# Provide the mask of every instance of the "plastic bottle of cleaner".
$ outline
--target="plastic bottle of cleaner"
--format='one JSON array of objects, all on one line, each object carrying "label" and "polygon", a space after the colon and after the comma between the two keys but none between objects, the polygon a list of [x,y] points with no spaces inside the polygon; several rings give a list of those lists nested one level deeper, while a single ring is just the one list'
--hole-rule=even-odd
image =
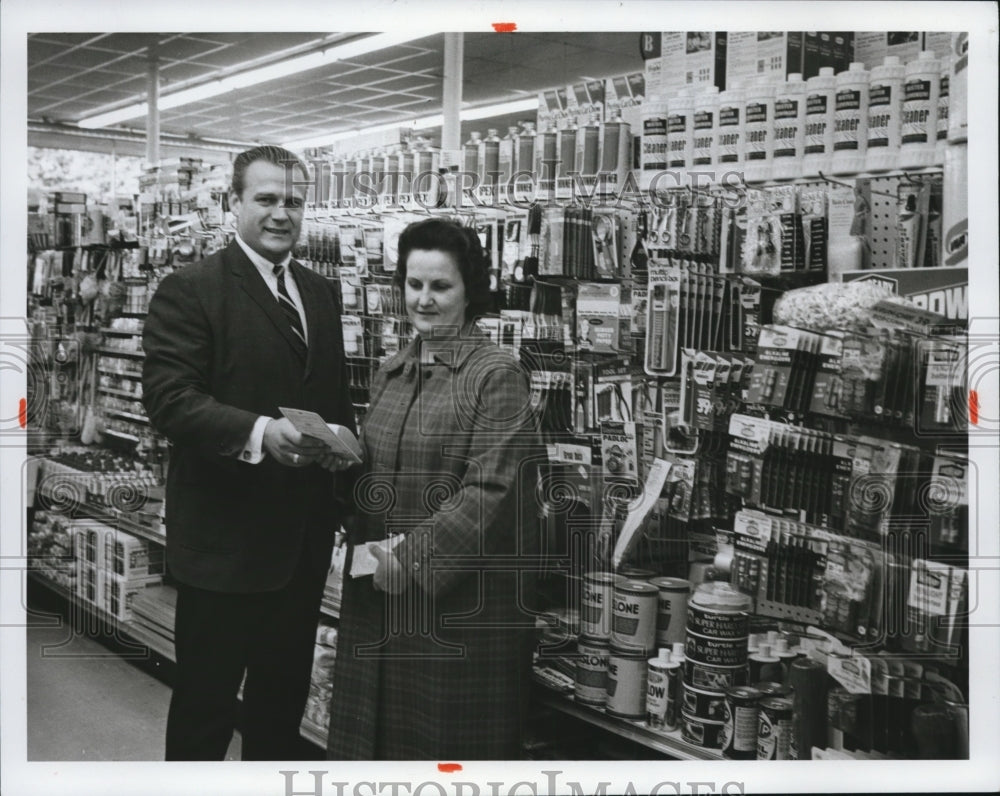
[{"label": "plastic bottle of cleaner", "polygon": [[487,137],[480,142],[480,158],[479,162],[480,172],[480,184],[484,185],[495,186],[499,172],[499,156],[500,140],[497,129],[491,127],[487,132]]},{"label": "plastic bottle of cleaner", "polygon": [[657,95],[651,95],[642,105],[642,128],[640,163],[639,188],[644,190],[649,188],[655,174],[665,171],[667,167],[667,127],[668,103]]},{"label": "plastic bottle of cleaner", "polygon": [[742,171],[744,158],[745,114],[745,93],[741,81],[733,81],[732,87],[720,93],[718,101],[716,159],[718,180],[728,171],[738,172]]},{"label": "plastic bottle of cleaner", "polygon": [[906,65],[903,103],[901,148],[899,162],[901,168],[928,167],[934,163],[937,125],[937,113],[940,82],[940,63],[931,51],[921,51],[917,57]]},{"label": "plastic bottle of cleaner", "polygon": [[524,120],[521,124],[523,129],[518,136],[516,142],[513,167],[514,172],[532,172],[534,168],[534,151],[536,135],[534,122]]},{"label": "plastic bottle of cleaner", "polygon": [[950,80],[950,102],[948,136],[948,142],[967,142],[968,133],[968,32],[953,33],[952,44],[953,65]]},{"label": "plastic bottle of cleaner", "polygon": [[506,186],[510,181],[514,172],[515,152],[519,135],[519,127],[515,125],[508,127],[508,132],[500,142],[499,149],[499,181],[501,186]]},{"label": "plastic bottle of cleaner", "polygon": [[833,155],[831,170],[834,174],[854,174],[864,170],[866,163],[867,127],[867,115],[869,74],[861,62],[852,62],[848,70],[837,74]]},{"label": "plastic bottle of cleaner", "polygon": [[943,165],[947,144],[950,107],[950,78],[954,60],[953,55],[949,54],[941,58],[941,67],[936,122],[937,134],[934,160],[936,165]]},{"label": "plastic bottle of cleaner", "polygon": [[774,139],[772,179],[793,179],[801,175],[804,144],[806,97],[807,85],[800,73],[791,73],[785,83],[777,85],[774,108]]},{"label": "plastic bottle of cleaner", "polygon": [[465,144],[463,148],[463,170],[470,173],[479,175],[480,171],[479,165],[481,134],[477,131],[470,132],[470,138]]},{"label": "plastic bottle of cleaner", "polygon": [[691,166],[697,171],[710,172],[716,157],[716,118],[718,109],[719,91],[717,86],[713,85],[707,87],[695,97],[693,125],[693,140]]},{"label": "plastic bottle of cleaner", "polygon": [[[681,88],[676,97],[671,98],[668,102],[667,133],[668,159],[668,169],[676,173],[680,184],[685,184],[687,177],[686,172],[691,163],[691,156],[693,145],[693,126],[694,98],[691,88]],[[660,187],[669,187],[675,183],[666,183]]]},{"label": "plastic bottle of cleaner", "polygon": [[746,91],[745,164],[744,169],[746,182],[764,181],[771,179],[773,148],[773,123],[775,86],[770,77],[758,77]]},{"label": "plastic bottle of cleaner", "polygon": [[894,169],[898,166],[901,137],[902,92],[905,69],[897,56],[886,56],[882,65],[871,69],[869,80],[869,99],[866,168],[869,172]]},{"label": "plastic bottle of cleaner", "polygon": [[821,172],[828,172],[832,158],[836,86],[836,79],[833,67],[820,67],[819,74],[808,79],[806,95],[805,135],[803,151],[802,175],[809,177],[816,176]]}]

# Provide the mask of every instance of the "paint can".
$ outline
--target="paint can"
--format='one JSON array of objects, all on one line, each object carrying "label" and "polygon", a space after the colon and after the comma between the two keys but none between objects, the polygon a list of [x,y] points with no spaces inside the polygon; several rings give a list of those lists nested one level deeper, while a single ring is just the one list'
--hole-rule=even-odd
[{"label": "paint can", "polygon": [[723,721],[725,717],[725,708],[726,696],[724,692],[700,690],[684,683],[682,701],[682,712],[695,717],[713,721]]},{"label": "paint can", "polygon": [[657,607],[659,591],[655,586],[643,581],[627,580],[614,584],[612,612],[611,643],[618,647],[642,651],[646,653],[655,648],[656,638]]},{"label": "paint can", "polygon": [[607,695],[607,678],[609,647],[606,640],[581,637],[578,641],[575,671],[575,701],[582,704],[604,707]]},{"label": "paint can", "polygon": [[614,587],[617,577],[611,573],[596,571],[584,573],[581,606],[581,634],[590,638],[608,640],[611,632],[611,609]]},{"label": "paint can", "polygon": [[634,720],[643,720],[646,716],[646,700],[647,656],[645,652],[639,650],[623,649],[612,645],[609,653],[608,662],[605,711],[609,715],[619,718]]},{"label": "paint can", "polygon": [[659,592],[656,634],[657,645],[669,646],[674,643],[684,641],[687,618],[687,608],[691,587],[690,581],[678,578],[660,577],[649,580],[650,584],[656,586]]}]

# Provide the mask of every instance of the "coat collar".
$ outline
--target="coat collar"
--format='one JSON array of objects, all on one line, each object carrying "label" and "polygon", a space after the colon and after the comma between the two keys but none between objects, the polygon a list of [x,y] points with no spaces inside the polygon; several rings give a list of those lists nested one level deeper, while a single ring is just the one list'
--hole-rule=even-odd
[{"label": "coat collar", "polygon": [[[490,343],[489,337],[478,329],[473,322],[465,326],[457,336],[436,342],[434,356],[436,362],[446,365],[453,371],[458,370],[476,350]],[[407,366],[411,368],[416,367],[419,361],[420,347],[424,341],[418,333],[404,349],[389,359],[384,366],[387,373],[394,373]]]}]

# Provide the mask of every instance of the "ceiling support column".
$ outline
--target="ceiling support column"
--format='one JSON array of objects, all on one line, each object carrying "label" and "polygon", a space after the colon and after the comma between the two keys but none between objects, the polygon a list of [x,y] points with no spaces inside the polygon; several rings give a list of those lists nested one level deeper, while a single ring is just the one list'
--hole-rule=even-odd
[{"label": "ceiling support column", "polygon": [[154,45],[149,48],[148,57],[147,86],[147,100],[148,106],[146,122],[147,137],[146,142],[146,161],[149,166],[159,165],[160,159],[160,129],[159,106],[159,69],[157,47]]},{"label": "ceiling support column", "polygon": [[460,132],[460,109],[462,97],[464,47],[464,34],[460,32],[444,33],[444,66],[442,106],[443,121],[441,141],[441,150],[446,151],[455,151],[461,148]]}]

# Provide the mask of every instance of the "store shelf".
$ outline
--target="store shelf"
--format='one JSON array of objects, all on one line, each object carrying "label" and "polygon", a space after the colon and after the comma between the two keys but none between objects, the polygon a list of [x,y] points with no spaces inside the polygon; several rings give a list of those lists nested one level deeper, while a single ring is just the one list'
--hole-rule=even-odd
[{"label": "store shelf", "polygon": [[98,353],[103,355],[121,357],[143,359],[145,356],[144,352],[102,347],[98,349]]},{"label": "store shelf", "polygon": [[139,436],[134,435],[112,429],[105,429],[100,432],[104,436],[109,436],[125,440],[130,442],[137,443],[139,442]]},{"label": "store shelf", "polygon": [[129,371],[119,372],[100,367],[98,367],[98,372],[108,375],[142,381],[142,376],[141,372]]},{"label": "store shelf", "polygon": [[142,329],[133,331],[108,328],[101,328],[100,331],[102,334],[116,336],[129,337],[142,336]]},{"label": "store shelf", "polygon": [[102,407],[103,412],[109,415],[148,425],[150,421],[147,416],[132,413],[125,411],[106,407]]},{"label": "store shelf", "polygon": [[681,738],[680,730],[663,732],[651,729],[643,722],[633,722],[609,717],[601,710],[576,703],[571,695],[560,694],[535,680],[534,694],[540,704],[586,722],[603,730],[679,760],[724,760],[720,750],[697,747],[688,743]]},{"label": "store shelf", "polygon": [[134,400],[141,400],[141,396],[126,391],[113,388],[99,386],[96,389],[99,393],[128,398]]}]

